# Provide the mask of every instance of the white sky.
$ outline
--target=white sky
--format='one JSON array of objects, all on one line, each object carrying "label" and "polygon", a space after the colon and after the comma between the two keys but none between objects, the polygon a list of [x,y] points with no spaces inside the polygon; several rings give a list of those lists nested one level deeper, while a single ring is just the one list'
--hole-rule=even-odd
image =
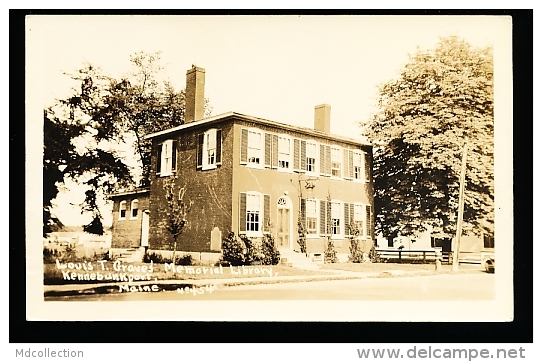
[{"label": "white sky", "polygon": [[[360,138],[359,121],[368,121],[375,110],[378,84],[394,79],[418,45],[421,49],[433,48],[442,36],[457,35],[476,46],[500,46],[498,41],[509,29],[511,20],[506,17],[477,16],[473,17],[457,16],[385,16],[258,16],[34,16],[27,19],[29,56],[26,64],[32,64],[34,73],[31,81],[38,95],[35,100],[39,107],[51,106],[56,97],[66,97],[74,83],[62,72],[73,72],[81,67],[85,61],[102,68],[106,74],[119,77],[131,70],[130,55],[140,51],[150,52],[161,51],[165,73],[176,89],[184,89],[186,72],[193,64],[206,69],[205,97],[209,99],[214,115],[232,111],[299,126],[312,127],[314,106],[323,103],[331,104],[331,132],[353,138]],[[81,217],[78,207],[69,207],[69,203],[82,202],[83,195],[75,191],[64,193],[57,200],[57,214],[66,225],[75,225],[88,222],[88,218]],[[105,224],[111,224],[111,216],[104,209]]]}]

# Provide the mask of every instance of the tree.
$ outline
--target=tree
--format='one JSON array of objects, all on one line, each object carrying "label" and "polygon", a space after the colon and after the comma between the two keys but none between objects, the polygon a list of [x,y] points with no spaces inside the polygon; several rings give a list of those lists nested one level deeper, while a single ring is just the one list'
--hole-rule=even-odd
[{"label": "tree", "polygon": [[414,235],[432,225],[434,237],[454,237],[458,204],[461,151],[465,142],[468,147],[464,219],[464,231],[476,233],[493,231],[494,192],[493,174],[493,64],[491,48],[477,49],[457,37],[442,38],[434,50],[422,51],[418,49],[401,72],[400,77],[381,86],[379,92],[379,111],[366,126],[364,133],[374,143],[374,163],[373,168],[375,191],[376,230],[386,237],[394,237],[399,233],[403,235]]},{"label": "tree", "polygon": [[51,213],[52,202],[58,194],[60,186],[66,178],[74,180],[84,180],[83,183],[90,187],[85,193],[85,200],[82,206],[83,212],[88,211],[92,213],[92,221],[83,227],[85,231],[97,234],[103,234],[102,218],[96,203],[96,193],[107,193],[112,191],[115,186],[130,184],[131,179],[129,170],[114,152],[102,150],[88,146],[84,152],[78,152],[73,141],[88,136],[89,130],[80,123],[66,119],[54,118],[49,111],[44,111],[44,148],[43,171],[43,235],[63,226],[61,221]]},{"label": "tree", "polygon": [[173,249],[173,263],[175,263],[175,255],[177,247],[177,242],[178,238],[182,233],[187,223],[187,215],[190,211],[193,204],[192,200],[185,203],[184,198],[187,187],[183,187],[176,191],[175,186],[175,177],[170,177],[164,181],[163,186],[165,193],[166,202],[167,206],[166,219],[164,223],[166,230],[170,232],[173,237],[174,242]]},{"label": "tree", "polygon": [[[137,185],[141,187],[148,187],[150,183],[151,153],[151,142],[143,137],[148,134],[184,124],[185,90],[176,92],[170,82],[159,82],[160,62],[160,52],[152,54],[140,52],[133,55],[130,60],[134,69],[128,76],[118,79],[104,75],[101,69],[88,64],[71,76],[79,85],[70,96],[57,102],[54,107],[48,109],[49,118],[55,120],[55,132],[64,132],[63,146],[71,152],[69,157],[78,157],[82,152],[88,156],[75,172],[62,171],[57,168],[65,161],[56,158],[63,156],[60,152],[50,154],[43,162],[49,161],[49,168],[44,171],[44,183],[49,182],[48,186],[43,186],[52,192],[44,192],[44,232],[48,232],[48,226],[60,221],[50,215],[51,204],[58,192],[57,186],[63,183],[65,176],[80,180],[80,176],[84,174],[91,179],[83,182],[88,186],[82,208],[83,212],[91,212],[94,220],[86,227],[86,231],[102,233],[102,219],[97,200],[104,192],[113,192],[114,178],[111,184],[104,184],[105,173],[119,177],[124,181],[117,186]],[[139,166],[135,173],[130,173],[128,164],[113,152],[108,150],[112,145],[131,144],[139,161]],[[85,150],[77,152],[75,147],[70,147],[83,136],[87,145]],[[56,141],[51,138],[45,138],[45,148],[54,146]],[[206,106],[206,116],[210,115],[210,108]],[[63,131],[57,128],[69,127]]]}]

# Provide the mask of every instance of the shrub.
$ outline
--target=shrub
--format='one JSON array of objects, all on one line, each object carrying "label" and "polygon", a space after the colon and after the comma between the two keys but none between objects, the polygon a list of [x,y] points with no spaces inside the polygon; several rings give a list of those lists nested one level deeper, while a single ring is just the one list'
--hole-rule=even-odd
[{"label": "shrub", "polygon": [[241,235],[240,238],[244,244],[246,248],[245,256],[244,265],[260,265],[264,263],[265,256],[263,250],[262,243],[261,239],[257,238],[250,238],[244,235]]},{"label": "shrub", "polygon": [[243,241],[236,236],[234,232],[230,232],[227,237],[223,239],[222,246],[222,252],[223,254],[221,260],[224,262],[235,266],[244,265],[245,261],[245,253],[246,247]]},{"label": "shrub", "polygon": [[[143,263],[150,263],[151,261],[158,264],[171,263],[173,258],[163,256],[163,255],[152,252],[150,253],[146,253],[143,258]],[[194,265],[194,260],[191,254],[186,254],[184,255],[175,257],[175,265]]]},{"label": "shrub", "polygon": [[338,260],[333,240],[329,237],[328,236],[327,241],[326,248],[324,253],[324,257],[325,263],[336,263],[339,261]]},{"label": "shrub", "polygon": [[350,240],[350,253],[349,258],[351,262],[356,263],[362,263],[364,262],[363,253],[361,249],[359,244],[359,240],[355,237],[351,237]]},{"label": "shrub", "polygon": [[175,264],[178,265],[192,265],[195,263],[191,254],[186,254],[178,258],[176,258]]},{"label": "shrub", "polygon": [[306,253],[306,230],[301,220],[298,220],[297,227],[298,225],[298,245],[299,243],[301,253],[307,254]]},{"label": "shrub", "polygon": [[269,234],[265,234],[265,235],[262,241],[262,249],[264,255],[263,264],[268,265],[277,265],[280,261],[280,254],[274,240],[273,236]]}]

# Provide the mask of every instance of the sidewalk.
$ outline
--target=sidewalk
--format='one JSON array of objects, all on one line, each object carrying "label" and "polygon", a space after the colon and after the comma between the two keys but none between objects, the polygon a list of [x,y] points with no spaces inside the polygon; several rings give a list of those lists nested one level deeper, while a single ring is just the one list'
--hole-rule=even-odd
[{"label": "sidewalk", "polygon": [[[357,272],[340,270],[320,269],[321,275],[291,276],[274,276],[242,278],[210,279],[201,279],[197,280],[185,279],[177,279],[146,281],[134,281],[129,284],[131,286],[138,286],[156,285],[163,290],[175,290],[182,287],[204,286],[208,285],[221,286],[225,287],[229,286],[285,283],[335,280],[358,279],[380,277],[411,276],[428,275],[434,272],[425,270],[412,271],[390,270],[375,272]],[[128,285],[128,282],[109,282],[111,283],[48,285],[44,285],[44,292],[45,296],[53,295],[58,296],[66,295],[89,294],[101,294],[105,293],[118,292],[120,286]]]}]

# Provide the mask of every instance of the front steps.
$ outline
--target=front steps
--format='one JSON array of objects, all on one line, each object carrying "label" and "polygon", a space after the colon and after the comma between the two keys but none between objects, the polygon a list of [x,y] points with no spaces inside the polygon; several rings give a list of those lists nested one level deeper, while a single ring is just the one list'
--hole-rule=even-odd
[{"label": "front steps", "polygon": [[123,250],[116,259],[125,262],[141,262],[143,259],[145,253],[145,249],[144,247],[141,247],[137,248],[131,248]]},{"label": "front steps", "polygon": [[319,270],[320,268],[312,259],[305,254],[296,252],[288,249],[283,249],[285,250],[280,250],[280,265],[283,265],[305,270]]}]

